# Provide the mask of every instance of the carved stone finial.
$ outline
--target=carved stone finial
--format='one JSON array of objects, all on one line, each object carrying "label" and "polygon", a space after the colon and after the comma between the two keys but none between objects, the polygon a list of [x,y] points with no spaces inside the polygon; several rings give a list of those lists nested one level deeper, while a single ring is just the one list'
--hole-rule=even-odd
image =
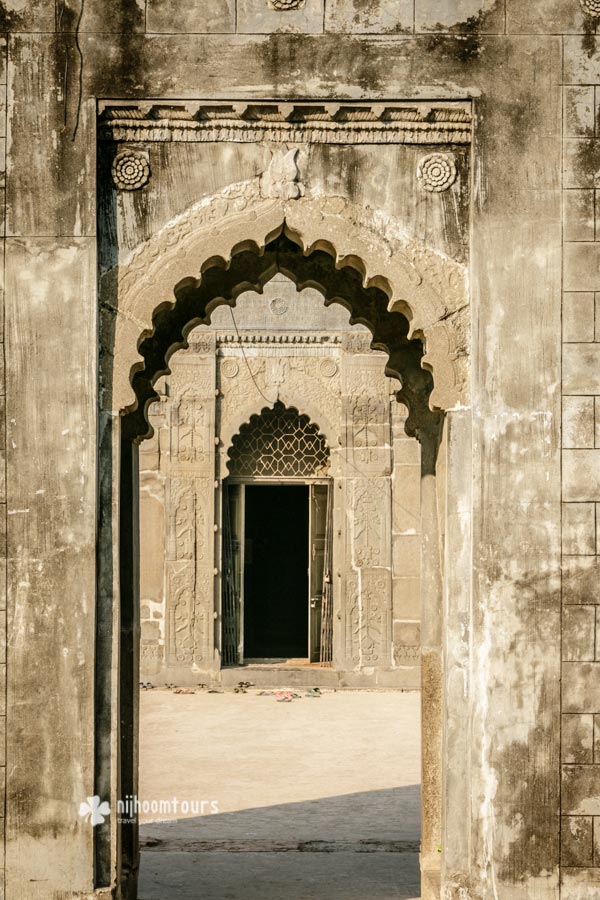
[{"label": "carved stone finial", "polygon": [[426,156],[421,159],[417,168],[417,177],[424,190],[431,192],[442,192],[448,190],[456,180],[457,174],[457,170],[454,157],[450,154],[433,153]]},{"label": "carved stone finial", "polygon": [[277,150],[272,153],[272,157],[267,169],[260,178],[260,186],[261,196],[265,199],[274,199],[287,200],[296,199],[304,195],[304,187],[299,181],[299,172],[297,164],[298,149],[288,150]]},{"label": "carved stone finial", "polygon": [[584,11],[588,14],[593,17],[600,17],[600,0],[580,0],[581,6]]},{"label": "carved stone finial", "polygon": [[138,151],[130,150],[124,150],[117,155],[114,160],[112,166],[112,173],[113,181],[117,189],[131,191],[139,189],[148,183],[150,176],[150,167],[147,154]]},{"label": "carved stone finial", "polygon": [[293,10],[301,8],[305,5],[305,0],[269,0],[270,7],[276,10],[280,11]]}]

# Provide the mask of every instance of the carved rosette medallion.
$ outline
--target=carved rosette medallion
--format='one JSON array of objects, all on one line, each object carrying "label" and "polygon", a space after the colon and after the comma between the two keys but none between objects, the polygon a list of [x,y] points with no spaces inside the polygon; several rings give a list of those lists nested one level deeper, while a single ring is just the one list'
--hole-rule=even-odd
[{"label": "carved rosette medallion", "polygon": [[323,377],[330,378],[336,375],[338,371],[338,367],[336,362],[332,359],[323,359],[320,363],[319,368],[320,372]]},{"label": "carved rosette medallion", "polygon": [[269,304],[269,308],[273,314],[279,316],[284,315],[287,311],[288,307],[287,303],[284,298],[275,297],[271,300]]},{"label": "carved rosette medallion", "polygon": [[148,158],[146,154],[138,151],[130,150],[125,150],[116,155],[112,165],[112,177],[116,188],[120,190],[132,191],[137,190],[145,186],[148,182],[150,178],[150,167]]},{"label": "carved rosette medallion", "polygon": [[224,377],[229,378],[233,378],[237,376],[239,372],[239,366],[238,362],[234,359],[225,359],[221,366],[221,372]]},{"label": "carved rosette medallion", "polygon": [[417,168],[417,178],[422,188],[427,191],[439,193],[448,190],[455,182],[457,175],[457,170],[455,160],[453,156],[449,154],[434,153],[426,156],[421,159]]},{"label": "carved rosette medallion", "polygon": [[586,13],[593,17],[600,17],[600,0],[580,0],[581,6],[585,13]]},{"label": "carved rosette medallion", "polygon": [[274,9],[280,11],[294,10],[302,8],[305,4],[305,0],[269,0],[269,6]]}]

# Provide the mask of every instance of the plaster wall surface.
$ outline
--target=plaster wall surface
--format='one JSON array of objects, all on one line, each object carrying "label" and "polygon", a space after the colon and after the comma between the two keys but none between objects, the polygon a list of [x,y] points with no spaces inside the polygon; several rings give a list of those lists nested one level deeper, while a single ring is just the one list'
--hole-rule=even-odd
[{"label": "plaster wall surface", "polygon": [[[448,412],[448,511],[445,561],[461,560],[444,592],[446,669],[440,673],[452,711],[445,727],[445,833],[442,879],[445,898],[585,900],[600,896],[597,826],[598,717],[596,612],[599,594],[596,518],[600,479],[600,445],[597,438],[596,299],[600,279],[596,237],[597,101],[600,67],[593,2],[496,0],[404,0],[396,4],[310,0],[289,14],[270,9],[266,0],[223,0],[208,14],[200,3],[82,0],[7,0],[0,7],[0,27],[6,36],[6,182],[2,275],[6,290],[2,322],[6,367],[7,746],[5,889],[8,900],[84,898],[104,890],[94,879],[92,830],[76,815],[79,802],[94,791],[96,538],[99,504],[112,473],[97,464],[109,424],[99,417],[96,251],[97,196],[96,137],[98,99],[357,100],[473,98],[475,113],[470,228],[462,233],[450,204],[435,218],[433,203],[419,201],[411,235],[469,266],[471,321],[470,409]],[[208,163],[198,186],[181,160],[197,151],[179,145],[162,151],[184,172],[185,191],[170,210],[170,193],[123,201],[149,233],[213,186]],[[353,192],[358,201],[369,174],[354,152],[359,182],[343,171],[343,150],[328,155],[320,149],[310,167],[325,187]],[[407,195],[393,178],[379,193],[401,218]],[[260,175],[264,159],[245,147],[234,164],[251,177]],[[100,248],[100,266],[115,265],[115,247],[127,245],[126,227]],[[560,575],[561,528],[563,560],[562,603]]]}]

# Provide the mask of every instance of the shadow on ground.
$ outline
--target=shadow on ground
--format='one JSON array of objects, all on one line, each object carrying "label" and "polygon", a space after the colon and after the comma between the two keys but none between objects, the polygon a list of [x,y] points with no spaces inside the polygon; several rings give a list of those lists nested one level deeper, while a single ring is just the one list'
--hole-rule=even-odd
[{"label": "shadow on ground", "polygon": [[418,784],[393,789],[373,791],[199,817],[144,824],[140,830],[142,854],[139,900],[311,900],[410,900],[419,896],[418,830],[415,826],[415,812],[418,820],[420,793]]}]

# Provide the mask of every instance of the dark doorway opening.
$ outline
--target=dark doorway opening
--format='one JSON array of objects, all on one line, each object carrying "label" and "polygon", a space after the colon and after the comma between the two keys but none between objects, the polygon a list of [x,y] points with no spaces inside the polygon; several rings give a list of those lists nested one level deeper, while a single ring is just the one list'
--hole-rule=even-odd
[{"label": "dark doorway opening", "polygon": [[309,556],[309,489],[307,485],[246,485],[245,509],[244,600],[244,649],[246,658],[276,658],[291,657],[306,658],[308,654],[308,578]]}]

